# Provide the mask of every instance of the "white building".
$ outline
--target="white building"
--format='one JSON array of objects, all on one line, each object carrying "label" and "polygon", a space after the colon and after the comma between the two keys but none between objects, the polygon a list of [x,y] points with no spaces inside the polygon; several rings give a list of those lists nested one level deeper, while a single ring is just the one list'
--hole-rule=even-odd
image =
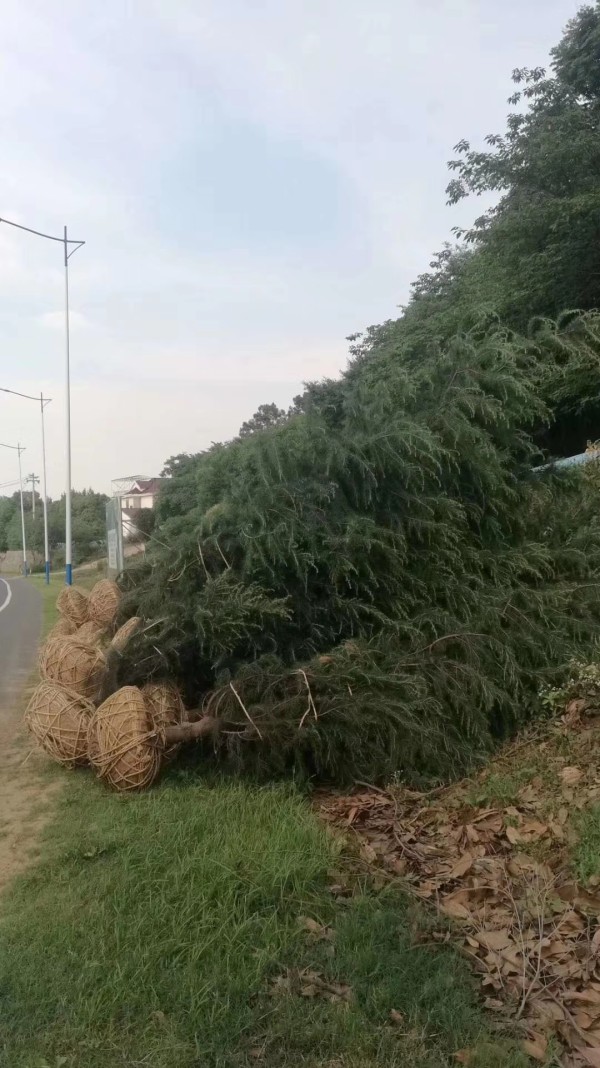
[{"label": "white building", "polygon": [[150,509],[154,507],[157,495],[161,485],[164,480],[158,477],[148,478],[137,477],[132,479],[114,480],[122,484],[115,488],[115,495],[119,495],[121,507],[123,540],[126,540],[137,533],[136,516],[141,509]]}]

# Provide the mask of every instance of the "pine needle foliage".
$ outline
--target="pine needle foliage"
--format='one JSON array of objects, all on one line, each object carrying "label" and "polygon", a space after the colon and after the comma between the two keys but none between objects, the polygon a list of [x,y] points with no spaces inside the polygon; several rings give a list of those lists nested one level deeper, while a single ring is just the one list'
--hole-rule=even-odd
[{"label": "pine needle foliage", "polygon": [[338,384],[311,389],[304,408],[283,423],[178,463],[159,504],[158,529],[141,570],[128,574],[126,610],[157,621],[156,628],[137,637],[116,667],[116,680],[122,683],[169,671],[185,686],[188,700],[217,714],[225,726],[216,754],[239,765],[276,773],[292,768],[320,779],[382,781],[396,773],[413,782],[455,774],[530,714],[541,682],[551,682],[571,658],[592,642],[600,613],[599,587],[600,537],[596,501],[581,473],[532,472],[539,456],[531,433],[552,414],[540,398],[540,368],[549,362],[544,346],[565,344],[541,329],[535,344],[492,323],[438,346],[428,342],[420,354],[375,346],[354,362]]}]

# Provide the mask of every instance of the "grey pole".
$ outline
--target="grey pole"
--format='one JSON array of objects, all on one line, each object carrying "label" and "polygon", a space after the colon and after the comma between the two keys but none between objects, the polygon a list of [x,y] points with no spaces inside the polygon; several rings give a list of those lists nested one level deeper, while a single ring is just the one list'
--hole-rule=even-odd
[{"label": "grey pole", "polygon": [[65,365],[66,379],[66,467],[67,471],[66,490],[66,540],[65,557],[66,585],[72,585],[72,511],[71,488],[71,420],[70,385],[70,341],[69,318],[69,291],[67,226],[65,224],[64,231],[65,300],[65,337],[66,341],[65,352],[66,361]]},{"label": "grey pole", "polygon": [[[40,393],[42,448],[43,478],[43,505],[44,527],[45,567],[45,580],[48,585],[50,581],[50,565],[49,544],[48,521],[47,498],[46,461],[45,436],[45,421],[44,414],[45,406],[51,402],[52,398],[44,398],[42,393]],[[20,393],[0,386],[0,391],[27,399],[33,400],[37,402],[37,397]]]},{"label": "grey pole", "polygon": [[35,521],[35,486],[36,482],[39,482],[39,478],[32,472],[25,480],[26,482],[31,483],[32,505],[32,517]]},{"label": "grey pole", "polygon": [[[68,261],[71,255],[84,245],[85,241],[79,241],[67,238],[67,229],[65,225],[63,238],[55,237],[0,217],[0,222],[43,238],[62,243],[64,247],[65,291],[66,358],[66,440],[67,462],[66,507],[66,545],[65,556],[66,560],[65,575],[66,584],[72,584],[72,544],[71,499],[71,429],[70,406],[70,355]],[[74,246],[69,252],[68,248],[69,244]]]},{"label": "grey pole", "polygon": [[19,473],[20,495],[21,517],[23,556],[23,573],[26,578],[27,576],[27,565],[26,542],[25,520],[23,486],[21,458],[21,453],[26,450],[21,448],[19,442],[17,446],[18,455]]},{"label": "grey pole", "polygon": [[21,513],[22,539],[24,576],[27,577],[26,535],[25,528],[24,507],[21,453],[25,451],[25,447],[21,447],[19,442],[16,446],[0,443],[0,447],[8,448],[18,452],[19,478]]},{"label": "grey pole", "polygon": [[45,405],[50,400],[44,400],[42,392],[40,395],[41,422],[42,438],[43,485],[43,505],[44,527],[45,575],[46,586],[50,581],[50,567],[49,544],[48,521],[47,496],[46,458],[45,437],[45,424],[44,411]]}]

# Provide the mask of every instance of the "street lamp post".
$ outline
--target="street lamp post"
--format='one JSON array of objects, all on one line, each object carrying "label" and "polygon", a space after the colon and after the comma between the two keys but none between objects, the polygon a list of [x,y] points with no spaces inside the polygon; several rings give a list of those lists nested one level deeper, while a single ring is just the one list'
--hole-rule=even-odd
[{"label": "street lamp post", "polygon": [[32,517],[35,522],[35,488],[36,484],[40,481],[38,476],[32,473],[26,477],[26,482],[31,484],[32,508]]},{"label": "street lamp post", "polygon": [[44,409],[46,404],[50,403],[50,398],[44,400],[42,392],[40,394],[41,427],[42,433],[42,452],[43,474],[43,506],[44,528],[45,580],[47,586],[50,582],[50,566],[49,543],[48,519],[47,485],[46,462],[45,431]]},{"label": "street lamp post", "polygon": [[18,452],[19,481],[20,493],[21,522],[22,534],[23,568],[23,574],[27,578],[28,569],[27,562],[26,539],[24,505],[21,454],[26,450],[19,443],[15,446],[0,443],[0,447],[8,448]]},{"label": "street lamp post", "polygon": [[[44,398],[41,392],[39,398],[41,417],[42,456],[43,474],[43,506],[44,528],[45,576],[46,585],[50,583],[50,567],[49,544],[48,522],[47,499],[46,453],[45,442],[45,423],[44,412],[45,406],[51,402],[52,398]],[[0,391],[38,402],[38,397],[20,393],[20,392],[0,387]],[[35,492],[33,496],[35,498]]]},{"label": "street lamp post", "polygon": [[[70,340],[69,317],[69,283],[68,262],[70,258],[85,242],[68,238],[66,225],[62,238],[47,234],[0,217],[0,222],[35,235],[39,237],[61,243],[64,249],[65,289],[65,321],[66,405],[66,460],[67,470],[66,489],[65,576],[66,584],[72,585],[72,513],[71,490],[71,448],[70,385]],[[69,251],[69,245],[75,246]]]}]

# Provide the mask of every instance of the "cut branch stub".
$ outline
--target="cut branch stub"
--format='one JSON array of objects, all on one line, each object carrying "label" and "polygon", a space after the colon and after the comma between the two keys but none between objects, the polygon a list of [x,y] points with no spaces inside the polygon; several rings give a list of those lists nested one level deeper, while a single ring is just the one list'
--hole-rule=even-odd
[{"label": "cut branch stub", "polygon": [[[176,685],[169,681],[147,682],[142,688],[142,693],[146,701],[154,727],[159,733],[170,727],[180,725],[185,717],[183,699]],[[164,750],[164,759],[169,762],[176,756],[180,745],[171,745]]]},{"label": "cut branch stub", "polygon": [[192,722],[183,722],[176,726],[171,726],[164,729],[164,738],[167,745],[179,744],[188,742],[212,735],[216,735],[220,728],[220,721],[213,717],[209,716],[205,716],[199,720]]},{"label": "cut branch stub", "polygon": [[111,647],[119,652],[123,651],[131,638],[140,628],[142,624],[141,618],[136,616],[129,619],[117,630],[111,642]]}]

